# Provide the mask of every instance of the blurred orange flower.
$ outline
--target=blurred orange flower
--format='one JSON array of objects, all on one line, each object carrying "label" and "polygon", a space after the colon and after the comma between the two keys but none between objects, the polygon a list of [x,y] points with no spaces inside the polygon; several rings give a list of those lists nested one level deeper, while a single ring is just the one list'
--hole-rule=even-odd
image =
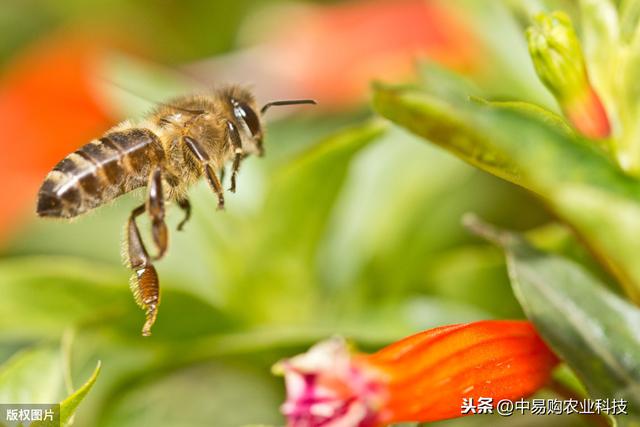
[{"label": "blurred orange flower", "polygon": [[559,361],[541,339],[531,324],[525,321],[482,321],[430,329],[395,343],[373,354],[352,353],[343,340],[336,338],[317,344],[306,353],[280,362],[275,371],[284,374],[287,388],[287,399],[282,409],[290,427],[330,427],[334,426],[377,427],[392,423],[434,421],[463,416],[462,405],[464,399],[492,398],[494,404],[503,399],[515,400],[532,394],[548,382],[552,369]]},{"label": "blurred orange flower", "polygon": [[460,17],[442,3],[422,0],[404,0],[398,1],[353,2],[345,5],[312,9],[289,25],[283,26],[281,32],[275,35],[273,43],[282,68],[293,70],[310,96],[331,104],[349,102],[362,96],[373,78],[393,78],[411,73],[415,66],[414,61],[422,56],[426,56],[441,63],[458,68],[472,67],[478,56],[478,43]]},{"label": "blurred orange flower", "polygon": [[99,104],[94,92],[94,76],[103,54],[102,44],[80,34],[64,34],[38,42],[13,59],[0,77],[0,116],[3,120],[2,153],[0,159],[0,200],[6,201],[0,205],[0,242],[17,222],[26,209],[34,209],[35,198],[40,182],[57,161],[107,128],[113,121]]},{"label": "blurred orange flower", "polygon": [[[259,26],[249,26],[258,47],[237,58],[239,62],[232,67],[234,75],[255,79],[257,74],[263,73],[269,77],[274,93],[269,96],[311,97],[317,100],[320,108],[336,109],[350,107],[365,100],[372,79],[401,79],[415,73],[415,61],[427,58],[459,71],[474,72],[480,69],[486,51],[460,10],[447,2],[434,0],[386,0],[364,1],[360,0],[328,5],[305,5],[279,6],[260,16]],[[206,65],[195,72],[204,78],[213,72]],[[213,74],[222,70],[214,67]]]},{"label": "blurred orange flower", "polygon": [[610,121],[606,110],[599,96],[593,87],[589,84],[581,94],[565,104],[563,109],[568,119],[581,134],[589,138],[596,139],[606,138],[610,136],[612,131]]}]

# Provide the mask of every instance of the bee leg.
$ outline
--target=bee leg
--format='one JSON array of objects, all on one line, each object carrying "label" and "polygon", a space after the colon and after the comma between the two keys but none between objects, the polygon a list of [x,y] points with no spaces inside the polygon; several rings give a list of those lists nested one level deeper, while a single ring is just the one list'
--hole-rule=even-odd
[{"label": "bee leg", "polygon": [[262,138],[260,138],[257,143],[257,156],[260,157],[264,157],[265,153]]},{"label": "bee leg", "polygon": [[220,210],[224,209],[224,202],[223,187],[214,171],[210,165],[206,163],[205,167],[205,171],[207,180],[210,186],[214,191],[217,195],[218,199],[218,204],[217,208]]},{"label": "bee leg", "polygon": [[224,197],[222,185],[219,180],[210,163],[210,156],[205,152],[197,141],[186,134],[183,138],[185,144],[193,155],[200,161],[204,168],[207,181],[209,185],[217,195],[218,199],[218,209],[224,209]]},{"label": "bee leg", "polygon": [[142,330],[142,335],[147,336],[151,335],[151,328],[155,321],[157,316],[157,309],[160,302],[159,281],[157,273],[146,250],[137,225],[135,219],[146,211],[146,206],[143,204],[133,210],[129,218],[127,226],[127,250],[126,252],[128,265],[135,272],[131,279],[131,288],[136,302],[146,313],[146,320]]},{"label": "bee leg", "polygon": [[243,152],[241,139],[238,131],[231,121],[227,121],[227,125],[228,137],[231,143],[234,148],[234,154],[235,154],[232,168],[231,177],[231,185],[229,191],[235,193],[236,189],[236,180],[242,158],[243,158]]},{"label": "bee leg", "polygon": [[165,208],[163,191],[162,186],[162,172],[161,168],[155,168],[149,176],[148,192],[146,204],[146,209],[151,219],[152,227],[152,237],[158,249],[158,254],[152,259],[157,260],[163,257],[166,251],[168,244],[168,232],[165,220]]},{"label": "bee leg", "polygon": [[226,170],[224,166],[220,169],[219,174],[219,179],[222,185],[224,184],[224,180],[226,172]]},{"label": "bee leg", "polygon": [[177,229],[178,231],[182,231],[184,226],[189,220],[191,216],[191,205],[188,199],[184,198],[186,199],[179,199],[177,202],[179,207],[185,212],[185,216],[183,220],[179,223]]}]

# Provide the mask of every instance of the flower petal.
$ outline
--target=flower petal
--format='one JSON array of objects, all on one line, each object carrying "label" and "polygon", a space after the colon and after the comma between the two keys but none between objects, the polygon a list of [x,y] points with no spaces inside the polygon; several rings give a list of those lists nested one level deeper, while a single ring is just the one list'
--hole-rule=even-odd
[{"label": "flower petal", "polygon": [[385,422],[412,421],[431,421],[461,416],[461,405],[464,398],[492,397],[495,403],[502,399],[515,399],[532,394],[548,381],[552,369],[557,363],[557,359],[540,338],[530,323],[525,321],[484,321],[437,328],[408,338],[383,349],[367,358],[367,362],[386,373],[389,399],[386,404]]}]

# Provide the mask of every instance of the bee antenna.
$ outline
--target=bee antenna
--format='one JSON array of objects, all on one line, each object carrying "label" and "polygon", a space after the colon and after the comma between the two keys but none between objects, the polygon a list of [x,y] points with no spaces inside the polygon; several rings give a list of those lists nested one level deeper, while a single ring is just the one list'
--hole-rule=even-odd
[{"label": "bee antenna", "polygon": [[287,100],[275,101],[269,102],[262,107],[260,111],[261,114],[265,114],[265,113],[270,107],[275,106],[295,105],[306,104],[313,104],[313,105],[317,104],[315,100],[309,99],[303,99],[299,100]]}]

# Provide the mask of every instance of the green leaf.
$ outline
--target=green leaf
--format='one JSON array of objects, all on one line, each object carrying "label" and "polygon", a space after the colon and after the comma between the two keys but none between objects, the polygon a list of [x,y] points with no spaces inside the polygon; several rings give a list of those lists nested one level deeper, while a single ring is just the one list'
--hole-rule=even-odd
[{"label": "green leaf", "polygon": [[619,422],[640,422],[640,335],[637,330],[640,323],[640,310],[613,293],[578,264],[559,256],[542,252],[534,248],[518,234],[496,229],[474,217],[468,217],[465,222],[474,232],[499,245],[505,250],[513,289],[527,316],[534,323],[541,334],[557,353],[576,373],[586,386],[592,398],[607,399],[626,399],[629,404],[629,416],[619,416]]},{"label": "green leaf", "polygon": [[[17,353],[0,368],[0,402],[7,404],[48,404],[58,401],[63,387],[63,359],[60,349],[49,345],[44,345],[27,349]],[[69,424],[77,408],[95,383],[100,370],[100,362],[94,372],[84,385],[60,403],[60,425],[65,426]],[[55,427],[52,422],[31,423],[32,426]]]},{"label": "green leaf", "polygon": [[[376,109],[399,124],[445,148],[464,160],[486,171],[525,187],[543,198],[561,218],[571,225],[620,282],[627,293],[635,301],[640,303],[640,269],[636,261],[628,255],[636,253],[640,245],[634,232],[624,232],[620,227],[621,216],[629,226],[634,211],[640,208],[640,181],[624,173],[599,148],[559,127],[551,120],[518,107],[490,103],[484,108],[459,108],[455,111],[449,106],[416,91],[377,87],[376,92]],[[576,196],[578,192],[599,195],[594,199]],[[612,209],[612,201],[618,206],[625,205],[624,211]],[[509,159],[498,163],[483,161],[487,159]]]},{"label": "green leaf", "polygon": [[[27,258],[9,258],[0,262],[0,294],[4,295],[0,300],[0,337],[7,338],[42,337],[60,336],[67,327],[74,326],[88,328],[109,328],[138,341],[144,316],[135,304],[127,286],[127,273],[125,269],[69,257],[31,257]],[[154,332],[153,341],[165,339],[184,340],[197,336],[231,328],[234,322],[215,308],[189,293],[171,288],[163,282],[160,316]]]},{"label": "green leaf", "polygon": [[43,404],[57,401],[63,383],[62,370],[62,358],[59,349],[49,345],[45,345],[19,351],[0,367],[0,402],[17,404],[38,403]]},{"label": "green leaf", "polygon": [[342,130],[321,141],[277,172],[274,176],[267,193],[263,215],[270,222],[270,226],[264,229],[266,233],[265,240],[272,248],[275,241],[288,250],[301,251],[302,255],[312,256],[319,239],[325,231],[325,225],[348,172],[352,159],[361,149],[383,135],[388,128],[384,122],[376,120]]},{"label": "green leaf", "polygon": [[[433,283],[433,290],[452,301],[464,302],[471,306],[483,309],[488,313],[484,318],[492,317],[503,318],[519,318],[523,316],[521,309],[512,294],[509,282],[504,270],[504,260],[496,248],[467,245],[438,255],[429,263],[430,267],[427,271],[429,281]],[[449,323],[458,323],[463,321],[452,319]]]},{"label": "green leaf", "polygon": [[640,289],[638,285],[640,278],[640,264],[637,259],[637,255],[640,251],[640,240],[633,237],[640,232],[640,203],[611,193],[604,190],[583,185],[561,187],[553,195],[553,200],[556,211],[565,218],[570,218],[573,226],[588,237],[588,242],[598,255],[601,263],[617,274],[620,283],[628,295],[635,301],[640,301]]},{"label": "green leaf", "polygon": [[618,13],[612,0],[580,0],[581,33],[590,79],[596,90],[605,103],[609,118],[615,117],[616,102],[612,95],[616,79],[611,76],[618,73],[611,73],[611,63],[617,61],[617,56],[619,52],[620,33]]},{"label": "green leaf", "polygon": [[99,361],[93,373],[86,383],[75,392],[69,396],[60,403],[60,423],[48,421],[40,421],[30,424],[31,427],[58,427],[60,426],[65,427],[73,425],[73,417],[79,405],[84,399],[91,389],[96,381],[101,369],[101,364]]},{"label": "green leaf", "polygon": [[[640,176],[640,145],[638,141],[640,137],[640,124],[637,119],[640,112],[640,104],[637,99],[640,94],[640,84],[637,78],[640,67],[640,27],[638,19],[640,15],[640,3],[636,0],[631,0],[622,4],[620,16],[622,20],[622,38],[630,37],[627,43],[620,43],[609,49],[612,59],[605,63],[601,63],[602,74],[606,75],[603,86],[608,90],[604,93],[612,100],[605,99],[607,110],[611,111],[612,121],[618,123],[618,133],[616,137],[616,152],[618,161],[624,168],[637,177]],[[631,26],[632,33],[625,35],[625,24],[630,21],[634,21]],[[610,72],[610,65],[613,61],[617,64],[615,73]]]},{"label": "green leaf", "polygon": [[146,425],[150,426],[179,427],[185,426],[202,427],[208,426],[229,427],[262,422],[279,425],[281,420],[278,410],[283,398],[281,394],[281,381],[270,376],[267,367],[259,368],[248,363],[235,359],[227,362],[218,361],[187,367],[183,369],[167,373],[153,373],[143,381],[132,383],[111,398],[98,424],[105,427],[134,427]]},{"label": "green leaf", "polygon": [[374,94],[373,105],[378,113],[430,141],[445,148],[469,163],[502,178],[517,184],[521,183],[520,173],[513,162],[495,147],[490,140],[469,121],[465,117],[460,111],[455,111],[450,105],[419,91],[394,88],[377,84],[374,88]]},{"label": "green leaf", "polygon": [[0,292],[5,296],[0,301],[0,333],[7,337],[42,336],[61,334],[66,327],[95,319],[110,317],[113,310],[120,313],[122,304],[126,304],[124,297],[125,289],[119,297],[117,288],[109,286],[119,280],[126,280],[126,275],[119,276],[112,270],[103,265],[61,257],[43,258],[11,258],[0,261]]},{"label": "green leaf", "polygon": [[387,127],[386,123],[376,120],[342,130],[326,138],[279,168],[269,182],[262,208],[251,222],[248,231],[240,235],[236,258],[251,262],[250,270],[240,264],[227,281],[234,284],[228,291],[230,310],[249,316],[252,322],[288,321],[302,322],[315,316],[312,307],[317,300],[314,287],[309,284],[315,283],[315,272],[313,266],[319,242],[324,238],[335,203],[342,189],[353,159],[362,149],[382,135]]},{"label": "green leaf", "polygon": [[539,119],[569,136],[574,136],[575,134],[571,127],[561,116],[556,113],[538,105],[529,102],[519,101],[492,101],[477,97],[469,97],[473,101],[486,106],[519,112],[528,115],[539,118]]},{"label": "green leaf", "polygon": [[[507,313],[521,312],[502,269],[503,262],[495,249],[496,268],[494,276],[470,271],[477,254],[470,255],[458,265],[447,255],[471,240],[460,226],[459,219],[464,213],[473,210],[497,222],[504,222],[516,228],[530,228],[546,217],[531,195],[501,180],[473,169],[434,146],[425,146],[419,138],[396,127],[357,158],[331,220],[331,235],[324,241],[319,266],[324,286],[332,292],[331,300],[339,299],[350,314],[359,309],[363,318],[369,315],[373,306],[376,310],[392,301],[401,302],[408,294],[425,293],[435,296],[440,295],[455,301],[463,301],[482,308],[500,306],[497,316],[502,317]],[[508,297],[512,304],[490,295],[499,290]],[[331,309],[339,305],[333,301]]]},{"label": "green leaf", "polygon": [[638,23],[640,19],[640,2],[636,0],[621,0],[619,3],[619,15],[621,20],[620,25],[621,38],[628,40],[632,39],[637,34],[638,28]]},{"label": "green leaf", "polygon": [[598,150],[584,140],[567,134],[566,129],[556,126],[557,120],[520,104],[506,103],[483,103],[485,108],[474,108],[472,104],[456,109],[419,91],[377,86],[374,100],[375,108],[384,116],[428,140],[443,147],[474,166],[545,196],[551,194],[560,183],[587,183],[630,197],[640,197],[640,186],[636,180],[626,175]]},{"label": "green leaf", "polygon": [[62,425],[68,425],[72,420],[74,414],[80,404],[92,388],[97,379],[101,369],[101,363],[99,362],[88,380],[77,390],[75,392],[60,403],[61,407],[60,412],[60,420]]}]

